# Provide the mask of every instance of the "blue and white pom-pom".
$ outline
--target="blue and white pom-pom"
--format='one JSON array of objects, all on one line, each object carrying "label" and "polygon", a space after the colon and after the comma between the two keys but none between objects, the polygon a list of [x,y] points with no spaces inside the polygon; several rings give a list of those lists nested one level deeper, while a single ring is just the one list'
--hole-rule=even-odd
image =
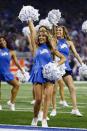
[{"label": "blue and white pom-pom", "polygon": [[82,30],[85,34],[87,31],[87,20],[83,22],[82,26]]},{"label": "blue and white pom-pom", "polygon": [[83,65],[79,68],[79,72],[80,76],[87,78],[87,65],[85,64],[81,64]]},{"label": "blue and white pom-pom", "polygon": [[48,20],[49,20],[51,24],[56,25],[58,25],[56,24],[60,21],[61,15],[61,13],[58,8],[57,10],[55,9],[51,10],[48,14]]},{"label": "blue and white pom-pom", "polygon": [[21,74],[23,73],[19,70],[18,70],[15,75],[18,80],[23,83],[25,82],[29,82],[28,81],[30,77],[29,73],[25,71],[24,70],[24,74]]},{"label": "blue and white pom-pom", "polygon": [[58,64],[54,62],[54,63],[49,62],[49,63],[44,66],[43,69],[43,77],[49,80],[54,81],[61,79],[61,77],[65,74],[64,70],[63,73],[60,67],[61,66],[56,65]]},{"label": "blue and white pom-pom", "polygon": [[23,6],[23,7],[20,12],[18,17],[22,22],[26,21],[27,22],[30,20],[36,21],[39,20],[39,15],[41,14],[39,14],[37,9],[33,9],[35,8],[31,6]]},{"label": "blue and white pom-pom", "polygon": [[48,19],[47,17],[46,19],[44,19],[40,20],[39,25],[40,26],[44,26],[48,28],[48,29],[52,29],[52,25]]},{"label": "blue and white pom-pom", "polygon": [[25,27],[23,27],[22,32],[25,37],[28,36],[29,36],[30,32],[29,27],[27,26]]}]

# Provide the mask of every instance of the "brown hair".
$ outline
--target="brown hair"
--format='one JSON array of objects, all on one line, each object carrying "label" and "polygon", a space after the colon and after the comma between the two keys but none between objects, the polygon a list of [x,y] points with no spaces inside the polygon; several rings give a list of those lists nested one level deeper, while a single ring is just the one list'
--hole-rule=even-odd
[{"label": "brown hair", "polygon": [[64,38],[70,41],[71,41],[71,37],[69,35],[68,31],[66,27],[62,25],[56,25],[58,26],[53,26],[52,31],[52,35],[53,33],[54,38],[56,38],[56,28],[61,27],[63,30],[63,34]]},{"label": "brown hair", "polygon": [[71,39],[68,33],[68,31],[66,27],[65,26],[61,26],[63,30],[63,32],[64,38],[70,41]]},{"label": "brown hair", "polygon": [[1,34],[0,39],[3,38],[6,42],[6,47],[10,50],[14,50],[14,48],[11,43],[10,39],[6,38],[6,37],[2,35]]},{"label": "brown hair", "polygon": [[59,25],[55,27],[58,28],[59,27],[63,29],[63,35],[65,39],[71,41],[71,39],[68,33],[68,31],[66,27],[64,26]]}]

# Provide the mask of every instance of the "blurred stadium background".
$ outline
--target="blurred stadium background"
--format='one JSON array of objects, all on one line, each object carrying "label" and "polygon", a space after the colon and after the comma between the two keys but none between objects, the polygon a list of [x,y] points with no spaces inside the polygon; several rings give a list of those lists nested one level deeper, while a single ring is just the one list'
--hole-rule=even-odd
[{"label": "blurred stadium background", "polygon": [[[29,70],[32,63],[32,58],[31,53],[28,47],[28,42],[22,33],[22,29],[26,24],[21,22],[18,18],[18,16],[19,12],[23,5],[31,5],[38,9],[41,15],[40,14],[40,19],[45,18],[50,10],[53,9],[60,9],[60,10],[62,13],[62,17],[63,17],[60,21],[60,23],[62,23],[67,26],[69,33],[73,41],[78,52],[82,58],[85,63],[87,63],[87,35],[82,33],[81,28],[83,21],[87,19],[87,1],[81,0],[66,0],[68,1],[62,0],[47,0],[24,0],[3,0],[5,1],[0,0],[0,34],[1,34],[5,35],[8,39],[9,40],[9,44],[16,50],[17,54],[17,55],[19,59],[24,58],[24,63],[26,67],[28,67]],[[78,63],[72,54],[69,58],[71,67],[73,68],[73,78],[76,80],[87,80],[84,78],[80,78],[78,72]],[[14,66],[11,67],[13,71],[16,70]],[[23,59],[19,61],[22,61],[22,67],[23,65]]]},{"label": "blurred stadium background", "polygon": [[[32,56],[30,51],[28,47],[28,43],[27,39],[23,36],[22,32],[22,28],[26,25],[26,23],[22,23],[18,18],[18,16],[19,12],[23,5],[31,5],[38,9],[39,9],[41,16],[40,14],[40,19],[45,18],[50,10],[53,9],[60,9],[61,12],[63,17],[60,22],[67,26],[70,35],[73,41],[78,52],[82,58],[85,63],[87,64],[87,34],[84,34],[81,30],[81,26],[83,22],[83,21],[87,20],[87,1],[85,0],[52,0],[4,0],[0,0],[0,35],[2,34],[6,36],[9,41],[9,44],[16,50],[17,56],[21,65],[24,67],[24,65],[29,72],[30,68],[30,67],[32,63]],[[85,117],[79,118],[70,115],[69,113],[72,107],[73,106],[71,106],[67,109],[63,109],[58,105],[58,100],[57,102],[57,108],[58,114],[55,118],[51,118],[51,121],[49,121],[49,125],[51,126],[68,127],[72,127],[87,128],[87,87],[86,78],[82,78],[79,76],[78,69],[78,65],[79,65],[76,59],[75,59],[72,54],[69,58],[71,66],[73,69],[73,76],[74,80],[79,81],[86,81],[83,83],[78,82],[76,85],[77,87],[77,92],[78,106]],[[17,108],[16,112],[12,112],[8,111],[8,107],[7,107],[6,103],[9,98],[8,98],[10,91],[10,87],[9,89],[7,85],[2,84],[2,104],[5,111],[1,111],[0,114],[0,124],[9,124],[26,125],[30,125],[32,119],[33,113],[31,113],[33,108],[30,104],[30,102],[32,99],[31,91],[32,92],[31,84],[23,84],[17,97],[17,101],[16,108]],[[69,90],[65,88],[65,97],[69,104],[70,106],[71,104],[70,98],[68,91]],[[17,70],[12,61],[11,65],[11,69],[14,73]],[[58,99],[59,101],[59,97],[58,95]]]}]

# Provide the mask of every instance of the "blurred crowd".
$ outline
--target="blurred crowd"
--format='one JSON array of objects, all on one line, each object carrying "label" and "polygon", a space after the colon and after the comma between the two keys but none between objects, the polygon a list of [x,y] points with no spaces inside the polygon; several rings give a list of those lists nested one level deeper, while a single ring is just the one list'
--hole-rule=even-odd
[{"label": "blurred crowd", "polygon": [[[20,21],[16,15],[12,13],[12,11],[8,9],[7,9],[0,11],[0,35],[2,35],[6,36],[9,41],[9,42],[16,51],[17,52],[17,56],[20,57],[25,57],[25,61],[27,68],[31,68],[30,67],[32,63],[32,57],[31,53],[29,49],[29,44],[27,40],[23,35],[22,33],[22,29],[25,25],[25,22],[24,24],[20,22]],[[73,40],[74,43],[77,50],[77,51],[85,63],[87,64],[87,34],[84,34],[81,30],[81,25],[83,21],[83,17],[81,17],[85,15],[81,13],[79,13],[79,15],[75,18],[73,18],[73,16],[68,14],[66,11],[65,14],[64,18],[61,19],[61,23],[65,24],[68,29],[70,35],[72,40]],[[74,57],[72,54],[69,58],[71,67],[73,68],[73,76],[75,80],[82,80],[86,78],[80,78],[78,70],[79,65],[80,66],[78,62]]]}]

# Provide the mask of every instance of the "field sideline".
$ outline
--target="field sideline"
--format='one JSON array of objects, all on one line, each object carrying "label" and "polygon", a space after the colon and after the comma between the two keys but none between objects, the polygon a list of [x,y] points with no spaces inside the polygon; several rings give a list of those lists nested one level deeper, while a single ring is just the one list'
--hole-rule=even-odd
[{"label": "field sideline", "polygon": [[[22,125],[30,125],[33,115],[33,108],[31,104],[30,103],[32,99],[32,89],[31,84],[22,84],[19,91],[17,98],[16,105],[16,111],[14,112],[9,111],[9,109],[6,103],[7,103],[8,100],[10,95],[10,91],[11,89],[8,84],[4,84],[3,82],[2,87],[2,103],[3,109],[4,110],[0,111],[0,124],[5,124]],[[55,117],[50,117],[50,121],[48,121],[49,126],[52,127],[63,127],[80,128],[87,128],[87,82],[75,82],[77,93],[77,95],[78,107],[83,115],[83,117],[77,117],[70,114],[72,107],[71,101],[68,89],[65,86],[65,97],[70,107],[64,108],[59,105],[59,94],[57,91],[57,116]],[[52,107],[50,107],[49,114],[51,111]],[[39,126],[41,126],[41,123],[39,123]]]}]

